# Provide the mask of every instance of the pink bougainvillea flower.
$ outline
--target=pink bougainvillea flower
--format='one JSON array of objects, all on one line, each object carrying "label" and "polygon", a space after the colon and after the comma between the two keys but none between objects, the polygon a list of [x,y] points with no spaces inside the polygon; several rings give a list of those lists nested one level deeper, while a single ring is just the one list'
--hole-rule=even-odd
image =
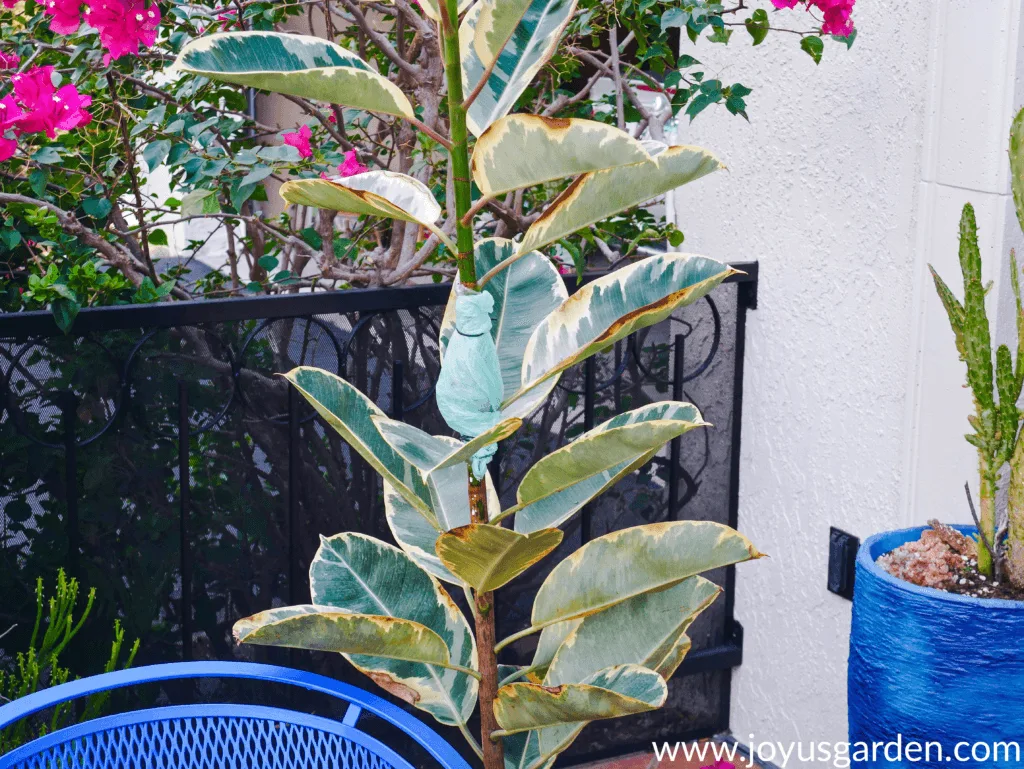
[{"label": "pink bougainvillea flower", "polygon": [[[237,22],[237,9],[231,8],[219,13],[216,18],[222,22]],[[239,21],[237,26],[242,27],[241,22]]]},{"label": "pink bougainvillea flower", "polygon": [[17,104],[13,94],[9,94],[0,100],[0,135],[16,125],[17,122],[24,114],[23,110]]},{"label": "pink bougainvillea flower", "polygon": [[312,156],[313,152],[310,145],[310,141],[312,134],[309,125],[303,125],[299,127],[298,132],[293,132],[282,134],[283,140],[285,144],[296,148],[302,158],[308,158]]},{"label": "pink bougainvillea flower", "polygon": [[20,57],[16,54],[6,54],[0,51],[0,70],[11,69],[16,69],[20,61]]},{"label": "pink bougainvillea flower", "polygon": [[44,13],[51,17],[50,28],[53,32],[63,35],[71,35],[78,31],[81,24],[81,0],[44,0]]},{"label": "pink bougainvillea flower", "polygon": [[24,114],[15,101],[14,96],[9,94],[0,101],[0,163],[14,156],[17,146],[16,139],[4,137],[6,133],[15,126],[17,120]]},{"label": "pink bougainvillea flower", "polygon": [[792,9],[802,2],[808,11],[813,7],[818,9],[823,15],[822,34],[846,37],[853,33],[854,26],[851,19],[853,7],[857,0],[770,0],[776,9]]},{"label": "pink bougainvillea flower", "polygon": [[[368,171],[369,169],[360,163],[355,150],[350,150],[344,154],[344,162],[337,167],[337,176],[344,178],[360,174]],[[325,171],[319,175],[324,179],[335,178],[335,176],[330,176]]]},{"label": "pink bougainvillea flower", "polygon": [[0,137],[0,162],[6,161],[14,155],[17,148],[17,142],[13,139],[8,139]]},{"label": "pink bougainvillea flower", "polygon": [[4,112],[18,110],[18,114],[12,117],[5,115],[0,124],[12,123],[17,134],[43,132],[50,138],[55,138],[58,130],[68,131],[91,122],[91,115],[84,109],[91,104],[91,97],[79,93],[74,85],[68,84],[56,90],[52,81],[53,66],[38,67],[13,77],[14,97],[3,100]]},{"label": "pink bougainvillea flower", "polygon": [[15,7],[20,0],[3,0],[3,7],[9,9]]},{"label": "pink bougainvillea flower", "polygon": [[823,13],[822,33],[842,37],[849,36],[853,31],[854,27],[851,17],[855,0],[811,0]]},{"label": "pink bougainvillea flower", "polygon": [[338,171],[341,177],[347,177],[367,172],[368,168],[360,163],[355,150],[349,150],[345,154],[343,163],[338,166]]},{"label": "pink bougainvillea flower", "polygon": [[138,55],[141,45],[152,46],[155,42],[161,17],[159,9],[155,1],[146,7],[145,0],[87,0],[86,19],[90,26],[96,28],[99,32],[101,42],[108,52],[104,59],[106,63],[126,55]]}]

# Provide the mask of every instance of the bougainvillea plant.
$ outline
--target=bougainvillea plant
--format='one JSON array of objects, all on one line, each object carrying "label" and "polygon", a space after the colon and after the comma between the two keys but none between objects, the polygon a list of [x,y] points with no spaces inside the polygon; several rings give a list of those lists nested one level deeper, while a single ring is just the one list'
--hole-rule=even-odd
[{"label": "bougainvillea plant", "polygon": [[[574,0],[483,0],[460,10],[458,0],[421,0],[442,50],[446,120],[432,127],[403,90],[353,52],[317,36],[270,32],[220,32],[186,44],[174,69],[206,80],[227,82],[388,117],[431,138],[448,163],[445,207],[434,190],[411,173],[380,169],[288,180],[279,191],[286,202],[329,212],[401,221],[430,248],[445,248],[458,270],[438,335],[442,364],[435,391],[438,409],[456,438],[434,435],[388,417],[354,386],[334,373],[305,366],[289,371],[286,379],[383,479],[386,516],[397,546],[351,531],[324,537],[310,567],[310,604],[269,609],[234,624],[240,643],[338,652],[385,690],[460,731],[488,769],[540,769],[553,763],[591,721],[655,710],[667,702],[667,683],[691,648],[686,629],[721,590],[700,573],[762,557],[751,542],[728,526],[708,521],[670,521],[626,528],[592,540],[552,568],[535,595],[529,627],[499,639],[495,623],[495,593],[551,554],[564,538],[560,527],[597,496],[646,463],[670,440],[707,425],[689,402],[660,402],[621,413],[536,461],[519,484],[514,505],[502,510],[487,469],[498,448],[546,401],[564,371],[712,291],[736,270],[703,256],[671,252],[647,257],[586,284],[570,297],[546,250],[579,230],[717,171],[722,164],[703,148],[639,140],[628,131],[601,121],[511,112],[540,69],[553,57],[577,7]],[[482,236],[476,221],[491,219],[490,203],[561,180],[570,180],[559,193],[543,203],[520,237]],[[521,667],[499,665],[500,650],[527,637],[537,641],[532,663]],[[448,590],[462,590],[473,625]],[[468,726],[479,712],[479,741]]]},{"label": "bougainvillea plant", "polygon": [[[299,205],[283,211],[265,194],[265,182],[384,169],[410,174],[442,197],[448,188],[448,155],[437,137],[447,130],[443,60],[436,22],[420,3],[332,0],[158,2],[151,0],[4,0],[0,13],[0,262],[0,309],[50,307],[65,327],[81,305],[394,284],[416,277],[449,278],[453,260],[429,232],[407,222],[334,215]],[[830,35],[849,46],[854,37],[847,0],[726,5],[705,0],[665,3],[654,0],[580,1],[562,34],[563,45],[538,67],[512,107],[541,116],[586,118],[618,127],[638,138],[662,140],[677,118],[687,121],[713,106],[746,118],[751,87],[723,81],[706,72],[689,40],[736,45],[739,39],[759,46],[769,33],[797,41],[817,62]],[[373,70],[408,93],[421,128],[378,112],[372,116],[323,99],[288,95],[286,109],[254,96],[245,86],[178,76],[167,69],[184,44],[205,34],[229,30],[267,31],[299,27],[359,54]],[[637,208],[568,233],[547,250],[563,271],[635,257],[646,246],[680,245],[684,235],[656,209]],[[478,236],[516,237],[538,218],[545,202],[569,183],[555,180],[492,198],[473,225]],[[455,223],[448,219],[439,228],[451,236]]]}]

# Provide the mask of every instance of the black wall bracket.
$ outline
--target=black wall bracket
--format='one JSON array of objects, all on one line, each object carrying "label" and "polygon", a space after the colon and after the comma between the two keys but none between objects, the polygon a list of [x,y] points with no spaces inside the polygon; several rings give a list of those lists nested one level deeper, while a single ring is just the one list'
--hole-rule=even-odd
[{"label": "black wall bracket", "polygon": [[828,578],[827,590],[849,600],[853,600],[854,590],[856,560],[860,545],[860,540],[856,537],[835,527],[830,527]]}]

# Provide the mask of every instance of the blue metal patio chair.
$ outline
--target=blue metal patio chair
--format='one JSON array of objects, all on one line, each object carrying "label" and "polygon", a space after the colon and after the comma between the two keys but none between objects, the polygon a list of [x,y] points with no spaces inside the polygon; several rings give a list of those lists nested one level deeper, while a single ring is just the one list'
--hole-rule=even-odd
[{"label": "blue metal patio chair", "polygon": [[0,769],[314,769],[414,769],[407,759],[377,739],[356,727],[363,710],[384,720],[419,744],[444,769],[470,769],[466,761],[434,731],[397,707],[366,691],[319,675],[283,667],[237,662],[191,662],[154,665],[81,679],[35,693],[0,707],[0,730],[32,714],[93,693],[161,681],[196,678],[232,678],[287,684],[325,694],[349,703],[341,721],[281,708],[242,704],[199,704],[151,708],[103,717],[63,728],[19,747],[0,757]]}]

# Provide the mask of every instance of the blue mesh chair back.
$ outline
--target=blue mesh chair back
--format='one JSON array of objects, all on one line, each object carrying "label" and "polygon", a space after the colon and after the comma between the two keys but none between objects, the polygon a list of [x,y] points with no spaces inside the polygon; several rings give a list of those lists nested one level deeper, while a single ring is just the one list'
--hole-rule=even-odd
[{"label": "blue mesh chair back", "polygon": [[39,712],[93,693],[176,679],[229,678],[288,684],[336,698],[349,704],[341,721],[282,708],[242,704],[197,704],[151,708],[113,715],[75,724],[33,740],[0,757],[0,769],[331,769],[414,769],[407,758],[357,727],[364,711],[379,717],[420,745],[444,769],[469,769],[469,765],[451,746],[425,724],[377,696],[353,686],[315,674],[277,666],[231,662],[192,662],[155,665],[90,677],[41,691],[0,707],[0,729]]}]

